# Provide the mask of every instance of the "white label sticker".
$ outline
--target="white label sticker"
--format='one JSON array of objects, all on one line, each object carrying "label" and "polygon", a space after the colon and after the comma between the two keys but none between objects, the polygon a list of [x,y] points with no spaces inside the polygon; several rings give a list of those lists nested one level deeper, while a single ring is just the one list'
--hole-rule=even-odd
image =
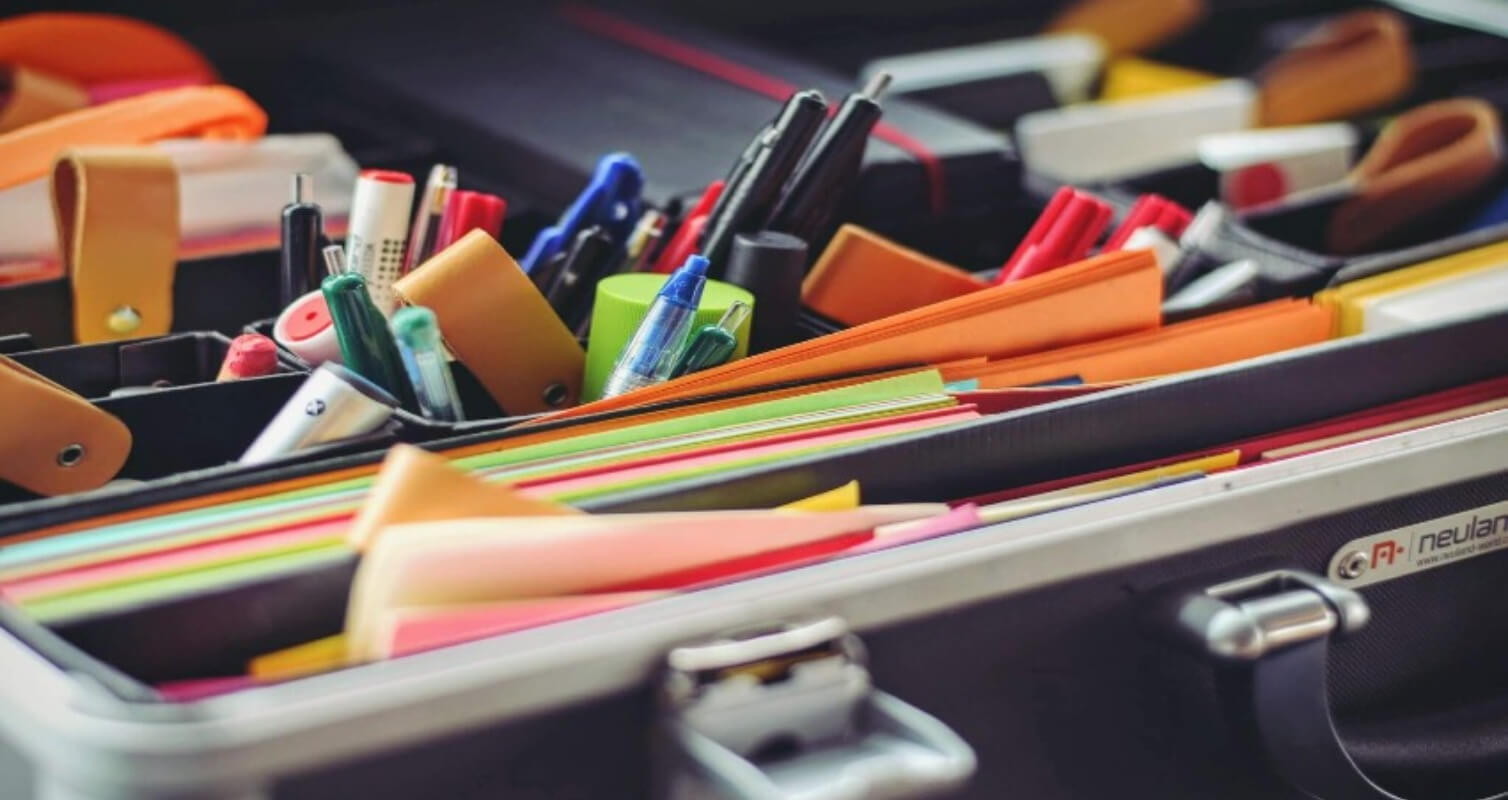
[{"label": "white label sticker", "polygon": [[1354,540],[1340,549],[1332,559],[1328,572],[1331,579],[1351,588],[1379,583],[1488,553],[1508,546],[1508,501]]}]

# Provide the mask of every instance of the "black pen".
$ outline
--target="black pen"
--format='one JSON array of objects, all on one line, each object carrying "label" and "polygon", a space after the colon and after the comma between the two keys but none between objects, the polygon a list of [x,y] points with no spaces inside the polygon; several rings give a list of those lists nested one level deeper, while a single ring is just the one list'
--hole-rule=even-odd
[{"label": "black pen", "polygon": [[726,186],[713,216],[709,216],[701,254],[708,258],[712,272],[719,275],[737,234],[763,229],[779,199],[781,190],[825,119],[827,106],[820,93],[813,89],[796,93],[789,99],[774,122],[762,132],[757,145],[745,151],[746,168],[737,166],[731,176],[737,181]]},{"label": "black pen", "polygon": [[280,306],[285,308],[299,298],[319,287],[323,276],[319,254],[319,249],[323,234],[321,208],[313,202],[313,181],[311,175],[300,173],[294,176],[292,201],[284,207],[281,217],[280,276]]},{"label": "black pen", "polygon": [[612,271],[617,265],[615,241],[601,226],[593,226],[578,233],[566,255],[564,264],[546,293],[546,298],[566,325],[574,331],[583,324],[593,303],[593,293],[596,283]]},{"label": "black pen", "polygon": [[859,174],[867,141],[882,114],[878,99],[891,80],[889,73],[878,73],[860,91],[849,94],[792,176],[770,221],[767,229],[791,234],[810,243],[819,251],[835,215]]}]

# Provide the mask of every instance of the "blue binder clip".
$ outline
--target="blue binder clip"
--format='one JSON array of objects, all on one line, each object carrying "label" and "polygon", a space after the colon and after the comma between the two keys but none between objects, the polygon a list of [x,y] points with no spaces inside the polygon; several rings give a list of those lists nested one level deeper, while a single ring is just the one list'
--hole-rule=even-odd
[{"label": "blue binder clip", "polygon": [[557,224],[540,231],[520,266],[531,275],[542,265],[563,253],[581,230],[599,224],[612,238],[620,255],[642,211],[642,192],[645,181],[642,169],[631,155],[623,153],[605,155],[599,162],[591,181],[562,216]]}]

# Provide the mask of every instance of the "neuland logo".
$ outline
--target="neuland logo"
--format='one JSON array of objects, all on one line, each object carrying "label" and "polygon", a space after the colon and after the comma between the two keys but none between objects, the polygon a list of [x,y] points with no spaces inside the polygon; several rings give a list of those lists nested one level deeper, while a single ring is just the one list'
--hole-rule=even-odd
[{"label": "neuland logo", "polygon": [[1442,518],[1353,541],[1340,550],[1332,561],[1331,576],[1354,586],[1387,580],[1446,563],[1508,547],[1508,503],[1501,503],[1451,517]]}]

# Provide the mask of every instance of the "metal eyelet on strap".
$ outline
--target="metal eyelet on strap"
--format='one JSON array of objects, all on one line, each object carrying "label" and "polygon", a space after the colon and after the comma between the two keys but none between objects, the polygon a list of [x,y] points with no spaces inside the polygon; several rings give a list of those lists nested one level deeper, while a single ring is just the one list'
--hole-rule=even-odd
[{"label": "metal eyelet on strap", "polygon": [[57,464],[62,467],[72,467],[82,462],[86,454],[85,448],[82,444],[76,443],[71,443],[60,450],[56,457]]},{"label": "metal eyelet on strap", "polygon": [[552,383],[545,388],[542,394],[543,401],[550,407],[559,407],[566,402],[569,392],[568,388],[563,383]]},{"label": "metal eyelet on strap", "polygon": [[129,334],[140,328],[142,321],[140,313],[134,308],[128,305],[123,305],[116,308],[107,318],[106,322],[107,326],[112,332],[120,334]]}]

